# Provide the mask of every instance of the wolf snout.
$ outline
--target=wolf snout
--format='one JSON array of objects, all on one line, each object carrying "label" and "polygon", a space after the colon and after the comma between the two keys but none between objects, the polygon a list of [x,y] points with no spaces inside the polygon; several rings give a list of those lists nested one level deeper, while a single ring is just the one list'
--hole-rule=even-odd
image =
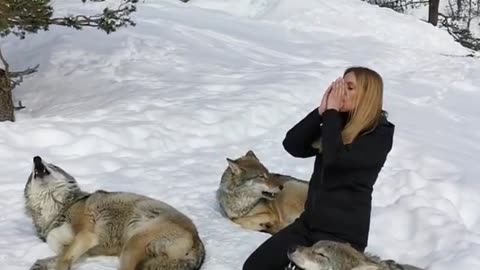
[{"label": "wolf snout", "polygon": [[44,176],[49,174],[49,172],[44,165],[41,158],[42,157],[36,156],[33,158],[34,168],[34,178],[41,177],[39,178],[43,178]]},{"label": "wolf snout", "polygon": [[35,166],[36,167],[41,165],[43,166],[42,160],[40,156],[36,156],[33,158],[33,162]]}]

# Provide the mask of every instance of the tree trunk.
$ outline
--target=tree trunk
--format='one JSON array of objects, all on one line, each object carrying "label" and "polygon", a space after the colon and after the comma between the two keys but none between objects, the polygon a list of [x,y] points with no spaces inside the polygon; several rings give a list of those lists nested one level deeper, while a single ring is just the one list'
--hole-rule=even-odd
[{"label": "tree trunk", "polygon": [[460,16],[462,12],[463,6],[462,4],[463,0],[457,0],[457,17],[461,17]]},{"label": "tree trunk", "polygon": [[472,14],[473,10],[472,4],[472,0],[469,0],[469,8],[468,12],[467,25],[467,30],[471,30],[470,29],[471,22],[473,18]]},{"label": "tree trunk", "polygon": [[428,22],[435,26],[437,26],[438,22],[439,2],[439,0],[429,0],[429,17]]},{"label": "tree trunk", "polygon": [[12,91],[10,81],[4,70],[0,69],[0,122],[5,121],[15,121],[14,114],[14,105],[12,95]]}]

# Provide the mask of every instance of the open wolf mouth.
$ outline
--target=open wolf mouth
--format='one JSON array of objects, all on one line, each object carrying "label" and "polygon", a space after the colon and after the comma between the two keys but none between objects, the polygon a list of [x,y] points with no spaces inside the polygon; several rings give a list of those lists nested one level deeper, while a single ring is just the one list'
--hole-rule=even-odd
[{"label": "open wolf mouth", "polygon": [[50,173],[43,164],[42,161],[42,160],[39,156],[35,156],[33,159],[34,167],[34,178],[42,178],[46,175],[49,175]]},{"label": "open wolf mouth", "polygon": [[262,195],[268,199],[275,199],[277,195],[277,193],[268,192],[264,191],[262,191]]},{"label": "open wolf mouth", "polygon": [[286,270],[304,270],[304,269],[296,265],[294,262],[290,261],[290,263],[288,265],[285,269]]}]

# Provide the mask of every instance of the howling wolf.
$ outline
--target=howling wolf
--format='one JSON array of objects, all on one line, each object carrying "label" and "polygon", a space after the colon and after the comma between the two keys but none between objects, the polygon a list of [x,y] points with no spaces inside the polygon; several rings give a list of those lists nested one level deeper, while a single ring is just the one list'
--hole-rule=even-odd
[{"label": "howling wolf", "polygon": [[132,193],[100,191],[88,193],[81,190],[74,178],[58,166],[46,162],[36,155],[33,159],[33,168],[25,187],[24,194],[27,214],[31,217],[39,238],[47,242],[57,256],[37,260],[30,270],[67,270],[81,258],[100,255],[116,256],[120,258],[120,270],[188,270],[199,269],[204,261],[205,249],[194,224],[189,218],[168,204],[148,197]]}]

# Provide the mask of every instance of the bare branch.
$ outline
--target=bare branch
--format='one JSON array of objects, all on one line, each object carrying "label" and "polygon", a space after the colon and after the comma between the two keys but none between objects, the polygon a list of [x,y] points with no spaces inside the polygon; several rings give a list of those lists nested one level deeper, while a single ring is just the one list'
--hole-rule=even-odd
[{"label": "bare branch", "polygon": [[26,108],[27,107],[23,106],[21,101],[18,102],[19,105],[18,106],[14,106],[14,110],[21,110]]},{"label": "bare branch", "polygon": [[[19,85],[23,82],[23,78],[24,76],[32,74],[38,71],[39,64],[36,65],[36,66],[32,68],[28,68],[25,70],[21,71],[9,72],[9,77],[11,85],[11,90],[15,89],[15,87]],[[11,78],[19,78],[15,80],[14,80]]]},{"label": "bare branch", "polygon": [[[10,82],[9,89],[2,89],[5,91],[10,91],[12,90],[21,83],[23,82],[23,78],[24,76],[32,74],[38,71],[39,66],[38,63],[35,67],[31,68],[29,68],[25,69],[27,70],[10,72],[9,69],[9,65],[1,50],[0,48],[0,60],[4,66],[4,70],[0,69],[0,76],[3,76],[5,80],[9,81]],[[14,80],[12,79],[17,78],[19,79]]]},{"label": "bare branch", "polygon": [[32,68],[27,68],[26,70],[20,71],[9,72],[9,74],[10,78],[14,78],[21,77],[32,74],[38,71],[39,65],[38,63],[37,65]]},{"label": "bare branch", "polygon": [[459,27],[456,21],[452,20],[452,18],[441,13],[440,12],[438,16],[442,18],[441,22],[441,26],[446,29],[447,32],[453,37],[455,41],[459,42],[462,46],[475,51],[480,51],[480,39],[473,36],[469,29],[466,29]]}]

